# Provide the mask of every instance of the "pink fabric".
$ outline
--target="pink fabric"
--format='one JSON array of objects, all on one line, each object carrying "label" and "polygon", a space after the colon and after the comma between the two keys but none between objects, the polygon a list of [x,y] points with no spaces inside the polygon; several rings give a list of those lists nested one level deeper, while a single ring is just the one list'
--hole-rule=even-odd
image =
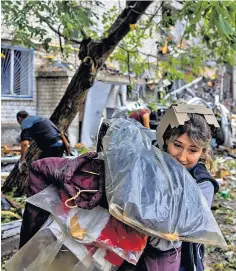
[{"label": "pink fabric", "polygon": [[135,111],[131,113],[129,117],[134,119],[139,122],[143,125],[143,115],[144,115],[149,112],[148,111],[147,109],[142,109],[139,111]]}]

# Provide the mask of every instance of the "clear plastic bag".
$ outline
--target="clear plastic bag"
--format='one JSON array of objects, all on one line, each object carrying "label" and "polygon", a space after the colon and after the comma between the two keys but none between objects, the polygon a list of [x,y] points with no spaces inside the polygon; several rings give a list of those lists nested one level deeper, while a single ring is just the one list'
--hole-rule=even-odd
[{"label": "clear plastic bag", "polygon": [[5,267],[7,271],[11,271],[16,270],[21,271],[49,270],[50,266],[54,260],[60,249],[62,245],[65,240],[65,235],[61,232],[59,227],[55,227],[55,224],[52,223],[52,221],[47,221],[45,224],[28,243],[23,246],[17,253],[13,255],[11,259],[6,263]]},{"label": "clear plastic bag", "polygon": [[68,233],[62,231],[58,223],[50,216],[49,218],[39,231],[15,254],[12,257],[6,264],[5,267],[7,271],[36,271],[34,270],[43,271],[89,271],[100,270],[113,271],[117,270],[117,266],[115,266],[103,257],[106,253],[106,249],[101,255],[100,249],[92,246],[88,247],[73,240]]},{"label": "clear plastic bag", "polygon": [[68,216],[67,223],[67,229],[69,233],[74,238],[75,238],[78,242],[92,244],[91,243],[96,241],[105,227],[109,220],[110,216],[110,214],[106,210],[99,206],[97,206],[91,210],[81,209],[71,209]]},{"label": "clear plastic bag", "polygon": [[226,246],[226,243],[218,225],[211,211],[207,205],[206,201],[195,181],[185,168],[181,165],[169,155],[152,146],[150,137],[139,125],[132,121],[120,118],[113,120],[103,140],[106,176],[106,193],[109,206],[109,212],[118,219],[144,233],[151,236],[157,236],[171,241],[178,240],[194,242],[215,245]]},{"label": "clear plastic bag", "polygon": [[105,248],[113,253],[107,253],[106,259],[118,266],[122,263],[124,259],[133,264],[137,263],[145,247],[147,239],[145,235],[126,225],[111,216],[107,210],[99,206],[96,207],[91,210],[76,208],[69,209],[64,203],[67,198],[63,192],[59,192],[57,188],[52,185],[39,193],[27,199],[27,202],[43,209],[51,213],[54,218],[59,224],[63,230],[73,237],[73,241],[83,244],[92,244],[98,247]]}]

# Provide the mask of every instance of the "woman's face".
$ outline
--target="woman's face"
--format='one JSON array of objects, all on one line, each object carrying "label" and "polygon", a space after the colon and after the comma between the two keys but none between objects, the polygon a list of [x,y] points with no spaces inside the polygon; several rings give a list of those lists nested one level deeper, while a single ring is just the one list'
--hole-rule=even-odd
[{"label": "woman's face", "polygon": [[175,141],[167,143],[167,152],[172,156],[187,169],[193,167],[198,161],[203,152],[203,148],[197,146],[194,142],[190,140],[186,133],[178,137]]}]

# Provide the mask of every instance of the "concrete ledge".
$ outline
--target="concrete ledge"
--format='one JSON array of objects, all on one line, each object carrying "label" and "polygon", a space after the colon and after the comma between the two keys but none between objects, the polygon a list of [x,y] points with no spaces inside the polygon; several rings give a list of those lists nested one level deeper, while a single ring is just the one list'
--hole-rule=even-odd
[{"label": "concrete ledge", "polygon": [[[115,75],[109,74],[109,73],[104,71],[100,71],[97,76],[96,79],[96,80],[110,83],[119,84],[123,84],[128,85],[130,84],[129,77],[124,75]],[[136,84],[144,85],[147,82],[143,79],[137,79],[135,80]]]},{"label": "concrete ledge", "polygon": [[[103,70],[99,72],[96,78],[96,80],[110,83],[119,84],[124,84],[128,85],[130,83],[129,78],[128,76],[120,74],[114,74],[114,75],[104,70]],[[38,71],[35,75],[38,79],[41,78],[55,78],[60,77],[71,78],[74,76],[75,72],[76,71],[62,70],[60,71]],[[137,78],[139,79],[135,79],[135,81],[136,83],[141,85],[146,84],[146,81],[143,79]]]},{"label": "concrete ledge", "polygon": [[69,72],[65,70],[60,70],[62,71],[40,71],[36,73],[38,74],[34,75],[38,78],[36,79],[43,78],[52,78],[63,77],[67,78],[71,76],[67,73]]}]

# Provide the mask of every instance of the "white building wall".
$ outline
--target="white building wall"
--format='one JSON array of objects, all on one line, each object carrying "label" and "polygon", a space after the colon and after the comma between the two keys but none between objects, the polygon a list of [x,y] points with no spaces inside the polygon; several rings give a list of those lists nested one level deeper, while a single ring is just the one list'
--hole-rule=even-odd
[{"label": "white building wall", "polygon": [[16,123],[16,115],[18,111],[25,110],[29,113],[33,115],[37,114],[36,113],[36,101],[32,100],[26,101],[28,100],[2,100],[1,107],[1,122],[4,123]]}]

